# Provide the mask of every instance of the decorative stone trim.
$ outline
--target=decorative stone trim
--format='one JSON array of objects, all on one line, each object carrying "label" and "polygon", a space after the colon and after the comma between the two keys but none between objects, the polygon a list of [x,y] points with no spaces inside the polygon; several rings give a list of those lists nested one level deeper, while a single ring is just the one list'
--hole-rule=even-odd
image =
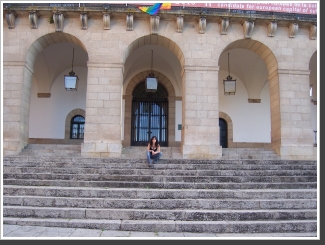
[{"label": "decorative stone trim", "polygon": [[243,25],[244,35],[245,38],[251,38],[254,27],[254,21],[252,20],[247,20],[249,21],[244,21]]},{"label": "decorative stone trim", "polygon": [[40,98],[49,98],[51,95],[51,93],[37,93],[37,97]]},{"label": "decorative stone trim", "polygon": [[110,30],[110,13],[104,12],[103,15],[103,29],[106,30]]},{"label": "decorative stone trim", "polygon": [[11,12],[7,12],[6,15],[6,19],[8,26],[9,29],[13,29],[15,28],[15,24],[16,14],[14,12],[10,11]]},{"label": "decorative stone trim", "polygon": [[204,34],[205,33],[206,25],[206,17],[202,16],[199,18],[199,32],[200,34]]},{"label": "decorative stone trim", "polygon": [[37,12],[36,11],[32,11],[30,12],[29,13],[29,19],[30,25],[32,29],[37,29],[38,27],[38,19],[39,17]]},{"label": "decorative stone trim", "polygon": [[270,21],[268,25],[268,36],[270,37],[274,37],[275,35],[275,33],[277,29],[277,21],[273,21],[275,20],[271,21]]},{"label": "decorative stone trim", "polygon": [[[34,3],[33,5],[28,7],[22,6],[5,6],[6,18],[8,24],[8,28],[11,29],[15,28],[15,18],[19,18],[30,12],[38,12],[38,18],[48,16],[48,14],[57,13],[60,11],[70,18],[75,18],[75,14],[81,12],[85,7],[76,8],[71,6],[62,7],[59,11],[58,8],[49,6],[45,7]],[[221,18],[221,27],[220,29],[221,35],[226,35],[229,22],[230,17],[234,23],[243,23],[243,18],[251,20],[251,13],[243,14],[225,12],[226,15],[220,16],[212,11],[207,12],[205,9],[198,15],[203,15],[206,17],[218,20]],[[107,3],[96,7],[91,7],[91,15],[101,13],[105,15],[109,15],[112,13],[124,13],[128,15],[131,13],[134,15],[139,10],[127,7],[111,8]],[[317,39],[317,35],[316,31],[317,27],[316,24],[317,18],[312,16],[304,20],[299,18],[299,23],[302,23],[304,29],[309,29],[309,35],[311,40]],[[177,19],[177,28],[176,32],[183,32],[183,16],[194,16],[193,10],[187,9],[189,10],[173,11],[164,13],[164,15],[175,15]],[[253,17],[259,20],[266,20],[267,18],[271,20],[268,24],[268,36],[274,36],[277,26],[274,19],[276,15],[266,12],[260,17]],[[246,38],[250,38],[251,34],[249,30],[254,25],[251,22],[248,26],[244,26]],[[134,30],[132,19],[133,17],[129,16],[127,22],[127,30]],[[110,17],[106,16],[104,22],[104,30],[110,29]],[[281,17],[281,22],[288,26],[292,22],[291,18]],[[63,23],[60,28],[58,23],[55,23],[56,31],[63,31]],[[37,25],[30,20],[32,28],[38,28]],[[204,32],[203,23],[201,23],[200,33]],[[293,30],[288,32],[296,32],[296,27],[292,26]],[[145,13],[137,13],[141,17],[145,15]],[[55,20],[51,16],[50,23]],[[61,16],[59,22],[63,22],[63,18]],[[295,36],[295,34],[290,34],[291,38]],[[308,27],[307,24],[312,25],[312,27]],[[156,34],[157,30],[151,34]],[[264,25],[263,22],[257,22]],[[16,15],[18,11],[20,15]]]},{"label": "decorative stone trim", "polygon": [[55,27],[55,31],[63,31],[64,23],[64,14],[59,12],[55,12],[54,14],[53,12],[53,19]]},{"label": "decorative stone trim", "polygon": [[223,18],[221,21],[221,35],[227,35],[227,33],[229,25],[229,18]]},{"label": "decorative stone trim", "polygon": [[160,16],[156,15],[157,16],[150,16],[150,22],[151,34],[158,34],[158,30],[159,26]]},{"label": "decorative stone trim", "polygon": [[261,103],[261,99],[248,99],[248,102],[251,103]]},{"label": "decorative stone trim", "polygon": [[87,30],[88,28],[88,14],[86,13],[81,13],[80,15],[81,29],[83,30]]},{"label": "decorative stone trim", "polygon": [[289,27],[289,36],[290,38],[294,38],[296,35],[298,31],[299,27],[297,23],[291,23]]},{"label": "decorative stone trim", "polygon": [[316,40],[317,38],[317,25],[314,24],[310,26],[309,31],[309,38],[312,40]]},{"label": "decorative stone trim", "polygon": [[176,32],[181,33],[183,32],[184,19],[183,16],[184,15],[180,15],[176,17]]},{"label": "decorative stone trim", "polygon": [[134,21],[132,20],[134,20],[133,16],[134,18],[133,14],[127,14],[126,17],[126,30],[129,31],[133,31],[134,27]]}]

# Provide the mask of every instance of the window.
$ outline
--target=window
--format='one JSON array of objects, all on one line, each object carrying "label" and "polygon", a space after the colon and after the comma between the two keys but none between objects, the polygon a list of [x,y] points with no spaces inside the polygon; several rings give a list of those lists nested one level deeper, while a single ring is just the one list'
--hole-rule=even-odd
[{"label": "window", "polygon": [[70,138],[73,139],[83,139],[84,137],[84,128],[85,120],[83,116],[79,115],[76,116],[75,116],[71,119],[71,123]]}]

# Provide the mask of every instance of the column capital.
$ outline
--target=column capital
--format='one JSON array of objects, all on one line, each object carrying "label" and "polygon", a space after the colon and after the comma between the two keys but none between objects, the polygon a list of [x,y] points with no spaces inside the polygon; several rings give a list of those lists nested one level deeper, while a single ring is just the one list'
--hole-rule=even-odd
[{"label": "column capital", "polygon": [[184,68],[185,71],[219,71],[220,66],[207,66],[191,65],[185,65]]},{"label": "column capital", "polygon": [[305,70],[289,69],[278,69],[278,74],[296,75],[310,75],[310,70]]},{"label": "column capital", "polygon": [[30,67],[28,63],[24,61],[4,61],[3,64],[3,66],[23,66],[27,68],[27,70],[31,72],[32,73],[34,73],[34,71],[32,67]]},{"label": "column capital", "polygon": [[103,68],[122,68],[122,69],[124,68],[124,64],[122,63],[106,63],[90,62],[88,60],[87,65],[88,67]]},{"label": "column capital", "polygon": [[185,65],[183,68],[182,73],[181,71],[181,76],[183,76],[185,72],[192,72],[196,71],[203,72],[201,71],[210,72],[218,72],[220,67],[221,66],[205,66],[189,65]]}]

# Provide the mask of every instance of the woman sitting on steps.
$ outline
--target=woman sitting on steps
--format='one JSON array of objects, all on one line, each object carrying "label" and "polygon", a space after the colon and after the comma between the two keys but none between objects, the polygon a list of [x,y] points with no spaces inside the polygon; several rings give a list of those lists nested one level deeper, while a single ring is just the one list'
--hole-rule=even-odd
[{"label": "woman sitting on steps", "polygon": [[[161,157],[162,156],[162,152],[160,152],[160,145],[158,141],[156,136],[152,136],[149,143],[148,142],[147,151],[147,160],[149,164],[149,165],[153,163],[156,164]],[[154,160],[151,162],[152,158]]]}]

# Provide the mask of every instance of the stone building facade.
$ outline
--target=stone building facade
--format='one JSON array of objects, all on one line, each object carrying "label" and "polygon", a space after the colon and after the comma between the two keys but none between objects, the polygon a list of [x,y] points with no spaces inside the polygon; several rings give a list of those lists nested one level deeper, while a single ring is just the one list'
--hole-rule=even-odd
[{"label": "stone building facade", "polygon": [[[315,160],[317,153],[316,141],[317,121],[317,15],[301,15],[286,13],[241,11],[213,8],[173,7],[152,17],[132,5],[106,4],[14,4],[3,3],[3,155],[17,155],[29,143],[81,144],[81,155],[87,157],[120,157],[123,147],[144,144],[139,138],[142,131],[148,134],[146,140],[156,132],[167,147],[180,147],[184,159],[220,159],[223,147],[233,148],[260,147],[273,149],[282,159]],[[78,91],[65,91],[62,77],[72,69],[79,77]],[[71,135],[71,123],[76,115],[84,118],[84,129],[82,138],[73,139]],[[159,84],[157,93],[145,92],[144,81],[151,71],[158,80]],[[229,75],[237,80],[235,95],[225,95],[223,81]],[[141,129],[140,120],[149,111],[153,114],[145,119],[152,127]],[[226,145],[221,144],[221,134],[225,134]],[[221,122],[225,125],[225,129],[220,127]]]}]

